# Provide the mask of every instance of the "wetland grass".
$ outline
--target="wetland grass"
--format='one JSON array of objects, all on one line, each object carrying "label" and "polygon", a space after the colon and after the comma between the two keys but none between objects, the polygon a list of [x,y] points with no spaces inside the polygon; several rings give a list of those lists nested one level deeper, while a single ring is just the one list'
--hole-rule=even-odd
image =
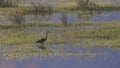
[{"label": "wetland grass", "polygon": [[[33,23],[29,23],[24,25],[16,25],[10,24],[4,25],[6,24],[1,24],[0,26],[2,26],[1,30],[0,31],[0,44],[1,46],[8,45],[15,45],[17,46],[27,44],[34,44],[35,41],[39,39],[44,37],[44,34],[41,34],[42,30],[43,29],[45,28],[44,32],[45,30],[46,32],[49,28],[51,32],[51,34],[50,32],[47,42],[46,40],[46,45],[58,45],[62,44],[63,45],[68,43],[71,44],[77,44],[77,46],[81,45],[84,47],[103,47],[114,48],[112,47],[116,48],[120,48],[120,32],[119,30],[120,26],[119,22],[103,23],[100,24],[100,23],[96,23],[94,24],[99,24],[99,26],[98,26],[96,30],[94,30],[95,25],[93,26],[94,23],[92,23],[89,22],[89,24],[87,23],[79,23],[79,26],[77,22],[75,26],[66,26],[66,27],[61,25],[55,24],[46,23],[42,24],[38,23],[38,24]],[[81,41],[86,43],[83,45],[81,43]],[[56,31],[53,29],[58,29],[56,28],[61,28]],[[84,28],[85,28],[85,30],[81,29]],[[35,30],[38,29],[40,30]],[[6,28],[8,29],[5,29]]]},{"label": "wetland grass", "polygon": [[[69,3],[65,4],[67,5],[61,6],[53,6],[52,9],[53,12],[58,12],[71,11],[76,11],[80,10],[83,11],[88,10],[86,11],[90,10],[89,11],[93,10],[100,11],[119,11],[120,9],[120,5],[108,5],[96,4],[96,6],[91,8],[92,9],[85,9],[87,8],[79,9],[78,8],[78,4],[77,6],[76,2],[71,2]],[[17,6],[19,7],[11,7],[7,8],[9,7],[4,8],[0,8],[0,13],[4,13],[2,14],[7,13],[12,9],[15,10],[17,10],[22,7]],[[34,11],[34,7],[26,6],[22,6],[26,11],[28,14],[29,14]],[[44,9],[47,9],[45,10],[49,9],[49,7]]]}]

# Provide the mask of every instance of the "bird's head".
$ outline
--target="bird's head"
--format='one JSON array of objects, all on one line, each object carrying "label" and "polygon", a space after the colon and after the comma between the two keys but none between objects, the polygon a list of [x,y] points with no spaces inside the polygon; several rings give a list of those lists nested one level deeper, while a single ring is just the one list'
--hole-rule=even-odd
[{"label": "bird's head", "polygon": [[50,33],[51,32],[47,31],[46,34]]}]

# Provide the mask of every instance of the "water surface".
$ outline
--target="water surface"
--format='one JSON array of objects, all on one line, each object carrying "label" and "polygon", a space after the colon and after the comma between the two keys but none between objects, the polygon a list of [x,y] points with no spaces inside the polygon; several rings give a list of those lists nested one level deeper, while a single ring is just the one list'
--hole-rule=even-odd
[{"label": "water surface", "polygon": [[[25,52],[20,51],[16,51],[13,49],[17,47],[8,47],[10,46],[1,48],[0,53],[0,68],[75,68],[73,67],[78,68],[118,68],[120,67],[119,63],[120,65],[120,50],[104,48],[96,48],[98,49],[90,48],[78,48],[67,46],[66,47],[62,46],[52,46],[51,49],[53,50],[49,51],[42,50],[35,48],[31,48],[36,50],[34,51],[32,51],[28,52],[30,51]],[[17,56],[17,55],[19,56],[15,58],[15,56],[13,59],[12,55]],[[8,50],[8,51],[6,50],[7,48]],[[18,57],[21,56],[21,58]]]},{"label": "water surface", "polygon": [[[67,21],[70,23],[79,22],[85,21],[96,22],[109,22],[116,21],[120,21],[120,12],[114,12],[116,11],[111,12],[97,11],[93,11],[91,12],[74,12],[66,13],[67,17]],[[60,18],[63,16],[61,15],[65,13],[54,13],[51,15],[40,16],[36,18],[36,16],[34,15],[26,15],[25,21],[28,22],[45,22],[58,23],[62,22]],[[10,21],[8,17],[6,16],[8,15],[0,15],[0,23],[4,23],[13,22],[11,21]]]}]

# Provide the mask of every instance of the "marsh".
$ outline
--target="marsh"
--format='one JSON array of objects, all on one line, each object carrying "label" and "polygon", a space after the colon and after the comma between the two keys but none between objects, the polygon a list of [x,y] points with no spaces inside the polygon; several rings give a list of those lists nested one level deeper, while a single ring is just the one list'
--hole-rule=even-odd
[{"label": "marsh", "polygon": [[[0,8],[0,68],[53,68],[104,68],[116,68],[120,67],[119,62],[120,64],[120,25],[119,20],[120,22],[120,17],[119,4],[116,4],[117,1],[112,2],[114,1],[106,2],[110,0],[99,1],[99,5],[96,1],[96,3],[91,2],[90,0],[83,0],[87,2],[88,3],[83,3],[87,5],[86,7],[81,6],[77,7],[78,4],[73,0],[56,0],[49,2],[51,1],[46,0],[42,1],[42,3],[38,3],[39,7],[34,4],[35,0],[32,5],[31,1],[27,0],[25,1],[27,2],[21,1],[19,2],[18,6],[9,6],[9,8],[5,5]],[[47,49],[40,49],[35,43],[36,41],[41,39],[45,37],[45,32],[46,32],[48,31],[50,32],[48,36],[46,41],[44,43]],[[47,7],[42,5],[40,5],[45,3],[46,5],[47,3]],[[49,4],[50,7],[48,7],[48,2]],[[31,4],[31,6],[27,5]],[[9,3],[4,3],[7,4]],[[38,8],[39,10],[36,9]],[[65,22],[66,24],[63,23]],[[94,3],[94,7],[93,6]]]}]

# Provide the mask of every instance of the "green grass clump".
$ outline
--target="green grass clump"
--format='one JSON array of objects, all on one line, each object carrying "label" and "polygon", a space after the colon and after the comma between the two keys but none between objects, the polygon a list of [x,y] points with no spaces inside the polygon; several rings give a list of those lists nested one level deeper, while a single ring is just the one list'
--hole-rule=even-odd
[{"label": "green grass clump", "polygon": [[33,22],[35,23],[30,23],[22,24],[22,25],[10,23],[6,24],[0,24],[0,28],[3,29],[15,28],[19,28],[32,27],[59,27],[64,26],[62,24],[50,23],[37,23]]}]

